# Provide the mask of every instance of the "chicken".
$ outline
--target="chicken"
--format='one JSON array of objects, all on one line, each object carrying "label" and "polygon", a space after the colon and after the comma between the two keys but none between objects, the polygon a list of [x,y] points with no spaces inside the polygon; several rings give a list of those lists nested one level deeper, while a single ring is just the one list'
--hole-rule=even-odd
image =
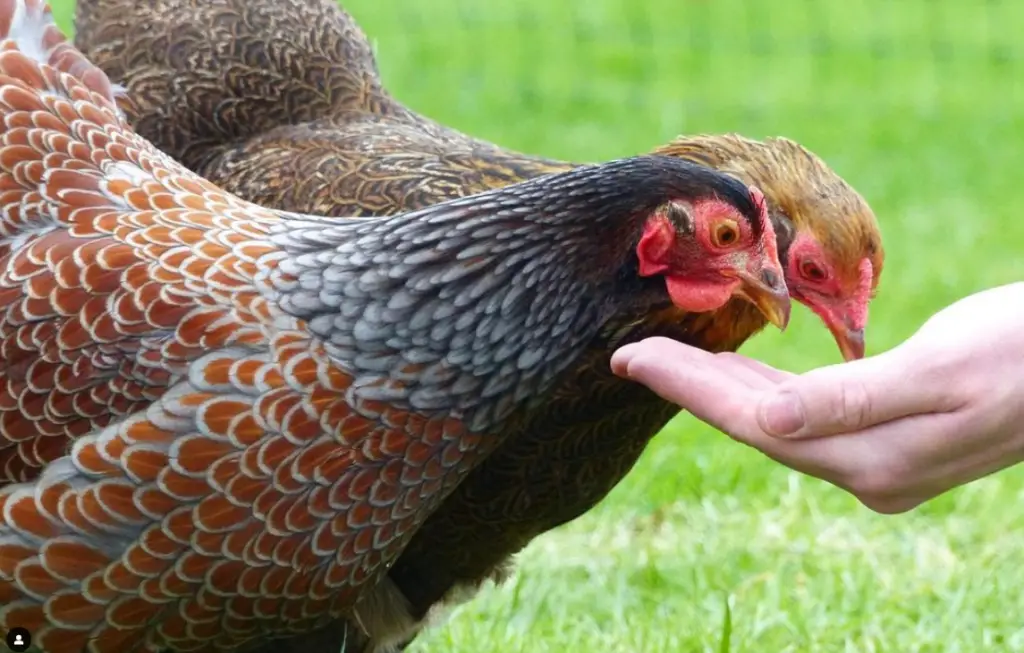
[{"label": "chicken", "polygon": [[340,215],[373,215],[422,206],[548,173],[564,171],[570,164],[511,152],[426,119],[393,99],[381,82],[369,42],[357,24],[334,0],[247,1],[243,0],[84,0],[76,3],[75,45],[113,80],[128,88],[119,98],[133,128],[194,171],[254,196],[257,203],[310,206],[309,213]]},{"label": "chicken", "polygon": [[[198,0],[78,0],[76,43],[128,91],[118,98],[138,130],[187,165],[246,199],[281,209],[336,216],[390,214],[570,168],[577,165],[513,152],[444,127],[409,110],[387,94],[363,31],[334,1]],[[653,335],[667,336],[713,351],[734,351],[766,324],[762,314],[740,298],[715,312],[688,316],[670,307],[657,316],[608,331],[565,375],[546,406],[467,477],[424,524],[387,575],[411,606],[415,622],[396,629],[388,642],[412,638],[426,617],[442,614],[445,603],[470,595],[485,579],[506,577],[512,556],[535,537],[573,519],[596,505],[631,469],[651,439],[678,410],[644,388],[611,375],[608,365],[609,354],[619,345]],[[863,199],[819,158],[793,141],[781,138],[758,141],[731,135],[683,137],[654,151],[712,166],[764,190],[791,294],[820,315],[849,359],[862,356],[869,298],[878,285],[884,257],[875,217]],[[343,640],[347,651],[372,650],[359,623],[341,623],[311,639],[293,642],[294,650],[333,653]]]},{"label": "chicken", "polygon": [[674,308],[686,312],[713,311],[738,296],[784,327],[790,309],[774,233],[760,192],[720,172],[671,157],[643,156],[583,167],[390,217],[338,220],[262,208],[221,190],[177,163],[133,132],[115,108],[111,82],[65,41],[41,0],[0,0],[0,399],[5,437],[39,445],[52,431],[77,436],[69,455],[52,461],[35,481],[0,489],[0,629],[27,627],[48,653],[237,650],[272,637],[314,630],[351,614],[361,624],[380,623],[407,609],[384,574],[419,527],[468,473],[544,408],[562,376],[609,333]]},{"label": "chicken", "polygon": [[[365,33],[334,0],[173,0],[80,0],[76,5],[76,46],[128,92],[119,98],[134,129],[191,169],[236,194],[261,205],[332,216],[389,214],[571,168],[574,164],[510,151],[439,124],[408,109],[386,92]],[[793,247],[786,279],[794,296],[823,318],[847,360],[863,356],[868,302],[880,278],[884,258],[876,219],[863,198],[814,154],[788,139],[752,140],[730,135],[680,138],[653,151],[717,167],[765,190],[783,253]]]}]

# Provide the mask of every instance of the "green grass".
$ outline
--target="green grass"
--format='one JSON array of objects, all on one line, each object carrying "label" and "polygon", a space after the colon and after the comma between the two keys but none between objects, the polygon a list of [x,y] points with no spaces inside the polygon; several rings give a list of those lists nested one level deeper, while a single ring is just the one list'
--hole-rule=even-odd
[{"label": "green grass", "polygon": [[[1024,278],[1020,172],[1024,158],[1023,4],[1009,0],[775,0],[571,0],[346,0],[376,44],[386,82],[409,105],[448,124],[517,149],[582,160],[638,153],[681,133],[736,131],[752,136],[787,135],[817,151],[869,199],[881,220],[888,257],[880,296],[872,308],[868,351],[881,352],[908,336],[930,313],[971,291]],[[792,473],[683,416],[661,434],[632,474],[591,514],[536,541],[523,555],[515,581],[486,592],[420,641],[414,650],[466,652],[571,651],[935,652],[1024,651],[1024,467],[975,483],[903,516],[879,517],[833,487]],[[789,332],[763,334],[744,353],[800,371],[839,360],[827,334],[809,313],[799,309]],[[70,27],[70,2],[55,0],[62,24]]]}]

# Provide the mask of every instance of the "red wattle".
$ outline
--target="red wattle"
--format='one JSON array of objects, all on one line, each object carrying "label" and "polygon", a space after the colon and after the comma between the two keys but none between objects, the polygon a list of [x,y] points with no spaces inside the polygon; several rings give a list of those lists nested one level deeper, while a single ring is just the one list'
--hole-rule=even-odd
[{"label": "red wattle", "polygon": [[731,297],[734,289],[732,284],[719,281],[700,281],[670,277],[666,277],[665,280],[669,296],[676,307],[689,312],[706,312],[715,310],[723,306]]}]

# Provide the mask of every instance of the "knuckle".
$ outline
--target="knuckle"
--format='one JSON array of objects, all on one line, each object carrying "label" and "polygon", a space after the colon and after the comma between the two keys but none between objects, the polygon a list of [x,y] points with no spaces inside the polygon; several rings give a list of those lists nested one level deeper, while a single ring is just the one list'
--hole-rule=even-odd
[{"label": "knuckle", "polygon": [[870,395],[862,381],[854,379],[841,385],[837,400],[837,404],[834,408],[834,416],[841,427],[850,430],[854,430],[870,424],[870,419],[872,412]]},{"label": "knuckle", "polygon": [[[933,351],[929,350],[926,357],[915,357],[908,361],[904,382],[917,385],[927,389],[940,407],[953,407],[962,402],[964,396],[973,396],[977,391],[990,387],[990,379],[975,373],[975,366],[971,365],[969,360],[965,360],[963,351],[956,347],[950,347]],[[955,384],[940,380],[957,379]]]}]

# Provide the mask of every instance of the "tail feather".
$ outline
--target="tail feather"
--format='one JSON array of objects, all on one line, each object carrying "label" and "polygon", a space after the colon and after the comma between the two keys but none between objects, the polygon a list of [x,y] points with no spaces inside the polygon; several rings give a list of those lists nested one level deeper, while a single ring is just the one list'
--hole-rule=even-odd
[{"label": "tail feather", "polygon": [[[39,64],[46,64],[56,70],[77,78],[91,91],[115,107],[115,89],[106,74],[87,59],[70,43],[55,22],[49,4],[43,0],[0,0],[0,39],[7,40],[3,45],[4,52],[17,52]],[[14,78],[25,79],[24,72],[20,75],[14,70]]]}]

